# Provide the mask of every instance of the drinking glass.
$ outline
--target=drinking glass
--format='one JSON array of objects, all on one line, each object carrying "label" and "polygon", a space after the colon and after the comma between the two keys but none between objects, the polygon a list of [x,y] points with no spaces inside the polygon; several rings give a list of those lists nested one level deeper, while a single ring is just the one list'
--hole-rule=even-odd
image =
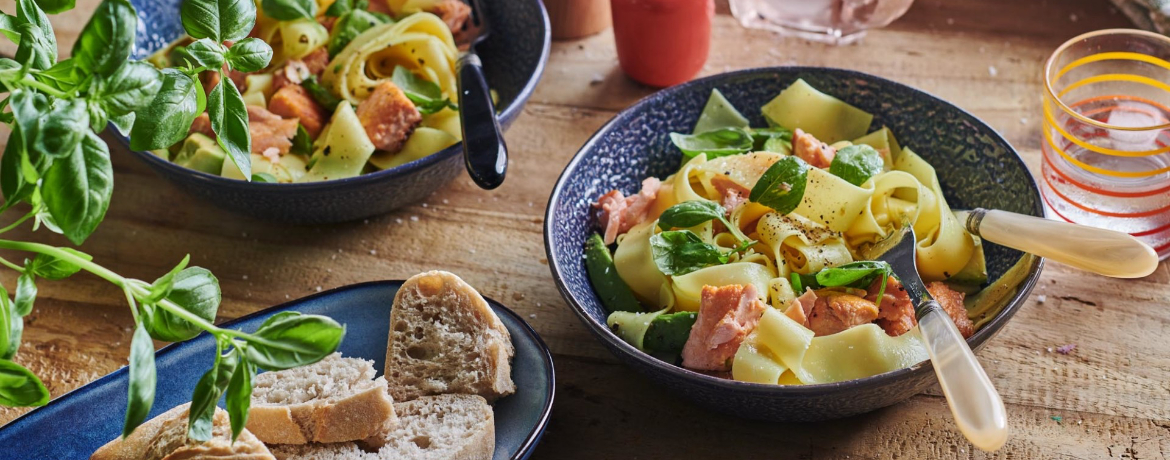
[{"label": "drinking glass", "polygon": [[914,0],[730,0],[731,11],[743,26],[776,31],[783,34],[831,44],[849,44],[861,38],[867,29],[883,27],[905,14]]},{"label": "drinking glass", "polygon": [[1058,48],[1047,61],[1045,68],[1046,93],[1043,102],[1041,188],[1044,199],[1055,216],[1070,222],[1127,232],[1150,244],[1164,260],[1170,252],[1170,83],[1170,37],[1138,30],[1112,29],[1092,32],[1073,38]]}]

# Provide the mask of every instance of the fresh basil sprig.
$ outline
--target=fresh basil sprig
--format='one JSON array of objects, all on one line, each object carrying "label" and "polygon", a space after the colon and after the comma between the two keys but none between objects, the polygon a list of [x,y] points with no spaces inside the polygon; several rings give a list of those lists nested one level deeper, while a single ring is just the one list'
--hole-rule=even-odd
[{"label": "fresh basil sprig", "polygon": [[797,157],[788,156],[781,159],[769,167],[761,177],[751,191],[749,200],[769,207],[781,214],[788,214],[797,208],[802,201],[807,184],[808,164]]},{"label": "fresh basil sprig", "polygon": [[673,276],[684,275],[712,265],[726,264],[729,260],[729,255],[722,252],[716,247],[703,241],[699,236],[688,230],[664,231],[650,237],[649,241],[653,259],[656,265],[663,274]]},{"label": "fresh basil sprig", "polygon": [[420,113],[425,114],[435,113],[447,107],[457,110],[458,106],[443,96],[441,88],[435,83],[418,76],[413,72],[401,66],[396,66],[391,77],[393,83],[401,89],[404,93],[416,106]]},{"label": "fresh basil sprig", "polygon": [[753,148],[754,142],[752,135],[742,128],[734,127],[727,127],[696,134],[669,133],[672,143],[681,150],[686,158],[691,158],[702,153],[707,155],[708,159],[744,153],[749,151]]},{"label": "fresh basil sprig", "polygon": [[742,242],[747,242],[748,238],[725,217],[727,211],[715,202],[703,200],[686,201],[672,206],[663,212],[659,218],[658,224],[659,228],[665,231],[674,228],[687,228],[694,227],[712,220],[718,220]]},{"label": "fresh basil sprig", "polygon": [[[184,27],[196,41],[187,49],[185,67],[160,70],[130,58],[138,15],[129,0],[104,0],[81,32],[71,58],[57,63],[57,44],[44,10],[58,12],[72,8],[73,0],[17,0],[15,15],[0,14],[0,34],[17,44],[15,59],[0,58],[0,105],[0,122],[10,125],[12,133],[0,161],[1,214],[24,202],[29,208],[0,229],[2,235],[32,220],[32,231],[43,227],[66,236],[73,244],[81,245],[104,219],[112,194],[114,176],[107,146],[96,134],[109,123],[130,136],[132,148],[145,150],[168,147],[185,137],[194,118],[207,109],[220,142],[247,175],[250,144],[246,109],[225,68],[251,72],[267,66],[273,51],[262,41],[246,38],[256,19],[254,0],[184,0],[180,11]],[[282,314],[254,333],[219,328],[213,324],[222,297],[218,281],[206,268],[188,267],[188,257],[152,283],[123,277],[93,262],[91,256],[74,249],[0,238],[0,249],[33,254],[20,265],[0,257],[0,264],[18,273],[14,300],[0,287],[0,406],[35,406],[47,404],[50,394],[36,374],[10,360],[19,350],[24,317],[31,312],[37,293],[37,279],[61,280],[85,270],[122,289],[135,322],[130,355],[128,403],[122,435],[129,435],[147,416],[154,402],[156,379],[153,340],[184,341],[206,332],[216,339],[217,351],[212,367],[194,391],[187,436],[200,442],[210,439],[215,403],[226,393],[233,438],[243,430],[250,401],[252,379],[258,367],[282,369],[313,363],[335,351],[346,329],[327,317]],[[219,72],[221,77],[209,101],[196,76],[203,71]]]},{"label": "fresh basil sprig", "polygon": [[885,291],[888,278],[894,273],[892,268],[886,261],[857,261],[835,267],[826,268],[815,274],[815,283],[821,287],[852,287],[862,289],[867,288],[876,279],[880,277],[882,281],[876,298],[880,301]]},{"label": "fresh basil sprig", "polygon": [[262,0],[261,5],[265,14],[269,17],[282,21],[290,21],[305,18],[313,19],[316,15],[318,6],[316,0]]},{"label": "fresh basil sprig", "polygon": [[365,31],[377,25],[393,22],[393,18],[381,13],[368,11],[368,0],[336,0],[325,12],[326,16],[336,18],[327,47],[328,54],[332,57],[340,53],[352,40]]},{"label": "fresh basil sprig", "polygon": [[883,171],[884,167],[884,161],[880,153],[869,145],[860,144],[846,147],[838,150],[830,165],[829,172],[856,186],[860,185],[873,176]]}]

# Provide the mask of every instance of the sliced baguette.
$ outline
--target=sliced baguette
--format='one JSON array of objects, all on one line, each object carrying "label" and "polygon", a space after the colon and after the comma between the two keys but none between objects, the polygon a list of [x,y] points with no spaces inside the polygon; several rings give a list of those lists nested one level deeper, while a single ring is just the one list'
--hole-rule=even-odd
[{"label": "sliced baguette", "polygon": [[102,446],[91,456],[90,460],[155,460],[172,459],[195,460],[275,460],[273,456],[265,445],[245,428],[233,444],[231,437],[231,430],[227,412],[217,407],[213,419],[212,438],[204,444],[187,439],[189,403],[176,407],[142,424],[127,439],[118,438]]},{"label": "sliced baguette", "polygon": [[373,362],[355,358],[343,358],[337,352],[312,365],[275,372],[263,373],[255,376],[251,407],[246,427],[261,441],[272,444],[303,444],[309,442],[330,443],[365,439],[376,434],[388,424],[393,425],[396,418],[385,379],[376,377]]},{"label": "sliced baguette", "polygon": [[482,397],[474,395],[441,395],[424,397],[394,405],[399,417],[398,425],[363,443],[361,447],[356,443],[289,445],[275,445],[271,447],[276,459],[284,460],[490,460],[494,454],[495,436],[493,410]]},{"label": "sliced baguette", "polygon": [[414,276],[405,282],[396,295],[390,317],[391,329],[386,361],[386,376],[390,393],[396,401],[402,402],[429,395],[455,393],[479,395],[490,402],[514,392],[510,361],[514,353],[509,332],[479,293],[456,275],[441,271],[432,271]]}]

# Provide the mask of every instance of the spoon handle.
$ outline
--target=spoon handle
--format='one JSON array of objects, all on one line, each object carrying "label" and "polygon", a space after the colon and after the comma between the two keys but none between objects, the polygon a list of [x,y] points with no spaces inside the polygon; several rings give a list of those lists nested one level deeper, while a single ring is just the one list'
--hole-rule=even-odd
[{"label": "spoon handle", "polygon": [[961,221],[965,220],[968,231],[989,241],[1060,262],[1084,270],[1107,276],[1122,278],[1137,278],[1149,275],[1157,268],[1159,261],[1157,253],[1148,245],[1128,234],[1117,231],[1056,221],[998,210],[976,209],[968,212],[960,211],[955,214]]},{"label": "spoon handle", "polygon": [[928,298],[919,308],[920,313],[918,317],[919,327],[940,385],[959,429],[974,446],[985,451],[994,451],[1002,447],[1008,436],[1006,412],[1002,399],[956,327],[937,301]]},{"label": "spoon handle", "polygon": [[489,190],[499,187],[504,181],[508,164],[507,149],[496,114],[490,91],[484,76],[481,61],[473,51],[469,51],[458,62],[457,70],[461,128],[463,136],[463,148],[466,167],[472,179],[479,187]]}]

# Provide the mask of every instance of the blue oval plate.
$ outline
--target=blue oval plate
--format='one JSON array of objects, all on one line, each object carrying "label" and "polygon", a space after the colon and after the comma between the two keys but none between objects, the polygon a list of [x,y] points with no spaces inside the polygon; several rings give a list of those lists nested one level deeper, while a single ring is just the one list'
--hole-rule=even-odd
[{"label": "blue oval plate", "polygon": [[[84,459],[106,442],[120,435],[127,397],[127,367],[123,368],[53,400],[47,405],[28,413],[0,429],[0,459]],[[486,299],[510,332],[515,351],[512,373],[517,389],[514,394],[499,400],[494,404],[496,445],[494,460],[520,460],[528,458],[546,428],[553,403],[555,375],[551,355],[546,345],[523,319],[494,300]],[[384,367],[389,328],[389,315],[394,297],[403,281],[378,281],[337,288],[254,313],[221,326],[252,332],[270,316],[287,310],[329,316],[346,326],[347,333],[339,348],[342,355],[372,360],[380,375]],[[211,336],[205,333],[190,341],[167,346],[157,352],[157,382],[156,398],[150,417],[189,401],[196,382],[211,364],[216,347]]]}]

